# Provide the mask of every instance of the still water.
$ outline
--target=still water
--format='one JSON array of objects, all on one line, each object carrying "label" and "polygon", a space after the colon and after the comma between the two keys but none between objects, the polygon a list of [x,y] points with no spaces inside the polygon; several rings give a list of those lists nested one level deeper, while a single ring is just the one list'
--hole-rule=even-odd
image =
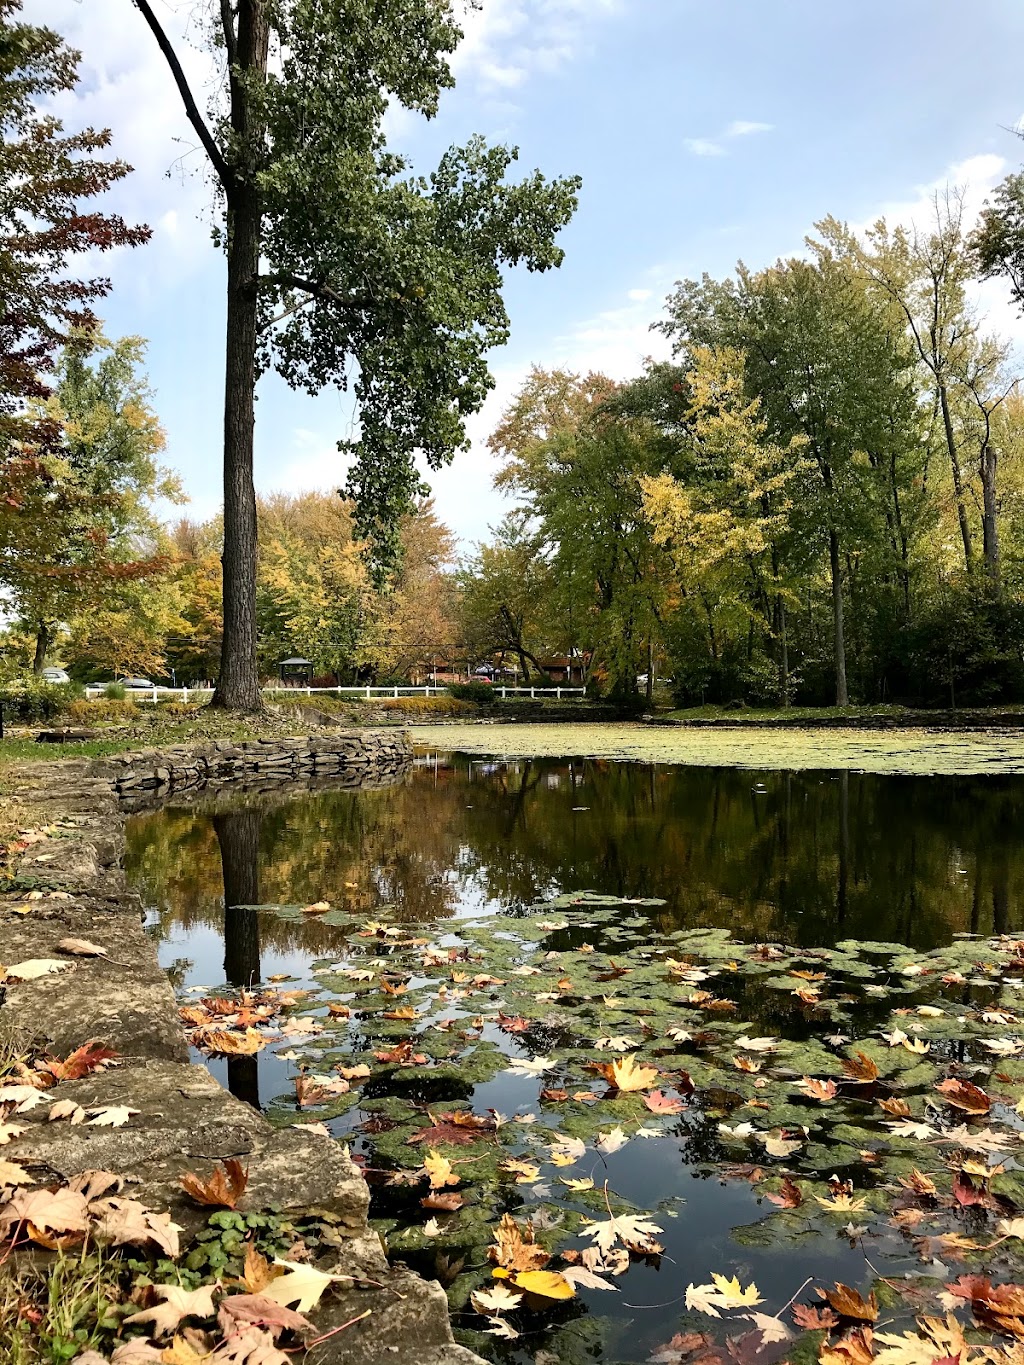
[{"label": "still water", "polygon": [[[1007,934],[1020,928],[1024,873],[1024,777],[895,777],[821,771],[764,772],[557,759],[500,761],[431,752],[394,788],[214,797],[138,815],[129,822],[126,868],[148,907],[150,928],[174,985],[193,1000],[201,987],[242,986],[283,976],[320,989],[314,965],[344,956],[353,946],[352,925],[371,920],[425,928],[439,943],[469,921],[492,920],[498,938],[508,938],[545,904],[575,892],[660,903],[618,910],[638,951],[680,930],[722,927],[743,943],[786,943],[814,952],[851,939],[884,940],[923,952],[950,943],[958,933]],[[666,1213],[662,1267],[634,1267],[622,1294],[582,1294],[563,1314],[558,1345],[565,1360],[644,1361],[679,1328],[679,1291],[717,1268],[755,1278],[762,1292],[784,1303],[808,1273],[864,1282],[865,1250],[840,1235],[785,1255],[735,1230],[758,1222],[764,1205],[742,1179],[718,1178],[717,1125],[690,1116],[658,1141],[637,1141],[605,1162],[614,1190],[643,1210],[681,1201]],[[212,1060],[210,1069],[242,1099],[281,1111],[294,1086],[296,1064],[269,1047],[256,1056]],[[509,1113],[536,1106],[539,1084],[503,1073],[439,1097]],[[328,1121],[372,1165],[381,1165],[366,1112],[354,1107]],[[896,1238],[883,1232],[870,1251],[898,1275],[917,1265]],[[778,1013],[757,1020],[761,1030],[804,1039],[816,1030]],[[334,921],[244,907],[308,905],[328,901]],[[485,1339],[472,1344],[503,1361],[532,1359],[531,1353]],[[514,1059],[519,1046],[487,1024],[485,1036]],[[374,1197],[383,1213],[404,1216],[386,1189]],[[406,1257],[428,1275],[439,1262],[418,1250]],[[630,1009],[628,977],[615,991]]]},{"label": "still water", "polygon": [[[207,984],[218,977],[224,905],[329,901],[332,906],[408,924],[485,913],[516,916],[529,906],[563,892],[585,889],[620,897],[659,897],[658,928],[728,926],[738,937],[824,947],[846,937],[893,940],[926,949],[959,933],[1016,930],[1024,881],[1024,778],[876,776],[844,772],[764,772],[554,759],[502,762],[431,753],[420,758],[406,780],[389,789],[267,796],[166,808],[132,819],[126,867],[170,942],[204,929],[194,946],[203,959],[180,974]],[[330,933],[313,924],[276,924],[263,929],[264,949],[275,955],[329,951]]]}]

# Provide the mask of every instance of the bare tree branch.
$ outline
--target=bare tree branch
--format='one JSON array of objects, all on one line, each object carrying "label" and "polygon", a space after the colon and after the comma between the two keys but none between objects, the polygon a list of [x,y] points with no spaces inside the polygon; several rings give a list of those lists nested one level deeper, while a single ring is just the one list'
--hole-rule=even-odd
[{"label": "bare tree branch", "polygon": [[214,138],[201,115],[175,51],[155,14],[148,0],[132,0],[152,31],[158,45],[166,60],[182,99],[188,119],[195,130],[225,191],[230,194],[234,185],[232,174]]}]

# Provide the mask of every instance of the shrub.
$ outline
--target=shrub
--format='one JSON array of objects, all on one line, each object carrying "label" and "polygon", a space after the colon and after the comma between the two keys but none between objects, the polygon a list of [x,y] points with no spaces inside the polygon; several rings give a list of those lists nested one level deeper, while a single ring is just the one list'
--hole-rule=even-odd
[{"label": "shrub", "polygon": [[104,689],[103,695],[105,699],[113,701],[122,701],[126,699],[126,689],[121,683],[111,682]]},{"label": "shrub", "polygon": [[449,684],[447,689],[451,696],[461,701],[471,702],[484,705],[492,703],[495,698],[495,692],[492,684],[480,681],[472,681],[465,683],[457,683]]},{"label": "shrub", "polygon": [[65,713],[70,720],[86,724],[134,719],[138,714],[135,702],[131,698],[119,699],[109,699],[104,697],[91,700],[84,699],[75,700],[68,705]]},{"label": "shrub", "polygon": [[8,682],[0,686],[0,699],[8,716],[21,722],[28,723],[50,719],[62,712],[75,700],[82,696],[84,689],[77,683],[53,684],[31,677],[22,677]]},{"label": "shrub", "polygon": [[406,697],[374,699],[373,705],[380,710],[401,712],[413,715],[457,715],[473,713],[474,707],[470,702],[452,697],[435,697],[410,696]]}]

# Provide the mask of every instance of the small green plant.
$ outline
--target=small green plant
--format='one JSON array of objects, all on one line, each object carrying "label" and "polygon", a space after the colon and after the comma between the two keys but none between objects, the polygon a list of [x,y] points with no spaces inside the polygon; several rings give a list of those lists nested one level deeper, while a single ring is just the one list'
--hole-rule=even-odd
[{"label": "small green plant", "polygon": [[112,682],[105,687],[103,695],[105,699],[115,701],[123,701],[126,697],[126,689],[121,683]]},{"label": "small green plant", "polygon": [[83,1249],[79,1254],[60,1252],[44,1265],[5,1266],[0,1273],[0,1365],[63,1365],[89,1350],[103,1349],[117,1333],[124,1310],[123,1264]]}]

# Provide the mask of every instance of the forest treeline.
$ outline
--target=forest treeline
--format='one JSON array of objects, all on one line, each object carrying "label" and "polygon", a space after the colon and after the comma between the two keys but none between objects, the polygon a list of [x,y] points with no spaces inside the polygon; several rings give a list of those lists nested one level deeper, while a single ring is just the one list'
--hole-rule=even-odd
[{"label": "forest treeline", "polygon": [[490,440],[503,464],[497,479],[518,501],[464,583],[483,620],[504,604],[494,641],[512,649],[579,648],[604,672],[609,690],[630,693],[641,676],[669,676],[678,702],[829,703],[896,701],[931,704],[1004,702],[1024,697],[1022,598],[1024,404],[1009,342],[988,331],[975,303],[979,275],[1009,273],[991,235],[1006,223],[994,205],[973,237],[967,235],[961,194],[937,195],[929,223],[911,229],[880,221],[860,236],[832,218],[818,224],[802,255],[761,270],[678,282],[659,325],[672,343],[673,357],[618,385],[604,376],[534,370]]},{"label": "forest treeline", "polygon": [[[665,677],[679,703],[819,704],[892,701],[922,704],[985,704],[1024,700],[1024,404],[1009,342],[988,330],[976,303],[979,277],[999,273],[1019,293],[1004,230],[1017,201],[996,201],[970,235],[958,193],[936,196],[929,223],[910,228],[880,222],[859,235],[832,218],[818,224],[802,255],[761,270],[678,282],[657,325],[671,341],[673,359],[649,364],[631,381],[534,368],[489,438],[500,486],[514,506],[488,540],[460,562],[451,534],[424,500],[400,521],[398,568],[385,575],[356,531],[353,504],[331,493],[280,494],[260,500],[257,611],[259,663],[268,678],[282,657],[299,653],[339,682],[405,679],[425,666],[468,668],[490,659],[536,679],[551,656],[578,657],[592,692],[628,700]],[[182,496],[175,477],[160,464],[165,440],[142,367],[143,343],[91,334],[66,347],[46,395],[29,401],[37,423],[59,431],[42,484],[30,469],[15,518],[5,518],[4,591],[13,620],[4,637],[8,668],[65,662],[79,678],[137,671],[184,682],[216,677],[221,633],[221,519],[160,522],[153,508]]]}]

